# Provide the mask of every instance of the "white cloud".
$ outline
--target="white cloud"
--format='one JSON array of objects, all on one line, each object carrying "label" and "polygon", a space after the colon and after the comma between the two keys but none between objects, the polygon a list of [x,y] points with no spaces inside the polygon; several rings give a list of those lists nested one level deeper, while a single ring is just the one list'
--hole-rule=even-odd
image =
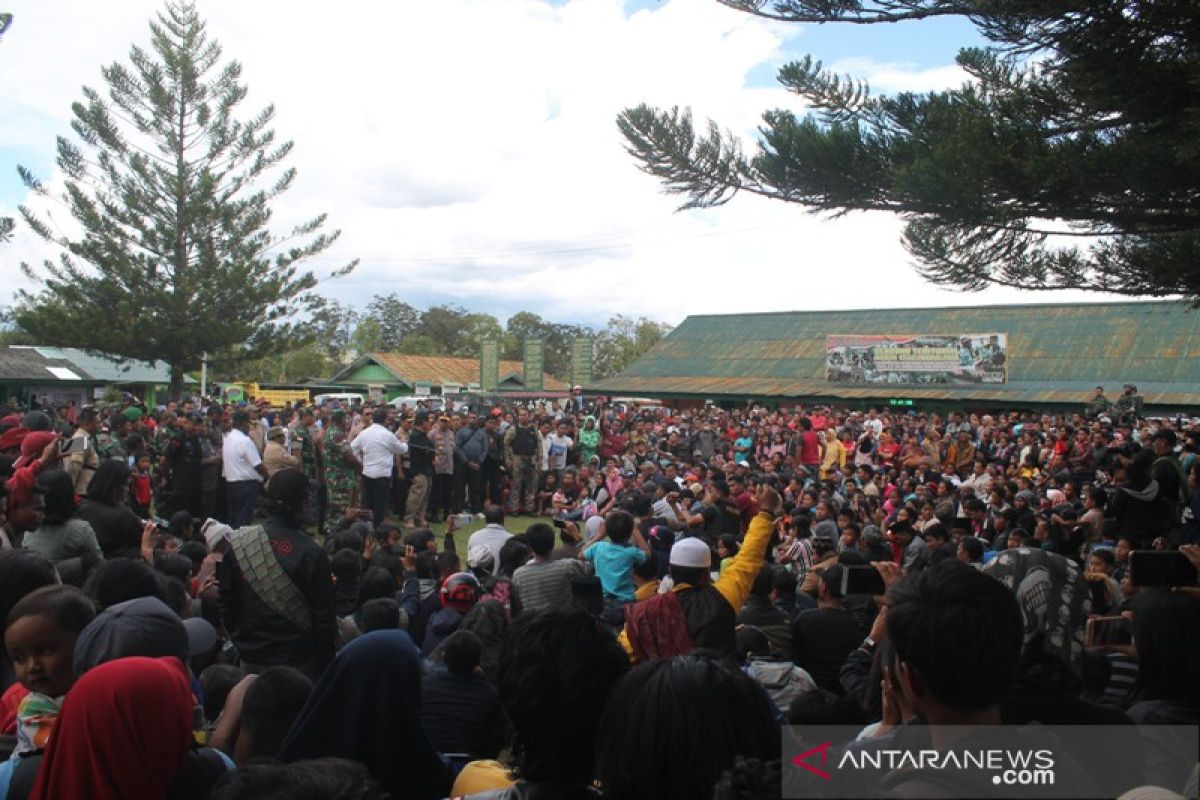
[{"label": "white cloud", "polygon": [[[199,9],[228,57],[243,61],[247,114],[274,102],[278,134],[297,144],[289,162],[300,171],[295,187],[275,207],[281,228],[326,210],[343,237],[316,265],[323,273],[358,255],[363,263],[354,277],[327,286],[331,295],[363,305],[373,293],[395,291],[416,301],[447,300],[502,316],[524,307],[553,319],[599,321],[614,313],[644,314],[676,323],[689,313],[956,303],[961,296],[939,291],[916,277],[899,242],[899,221],[883,215],[851,215],[836,222],[814,218],[794,207],[742,196],[723,208],[675,214],[676,198],[666,197],[626,154],[614,120],[620,109],[639,103],[691,106],[698,121],[710,117],[742,135],[751,136],[763,109],[801,105],[781,88],[745,88],[746,76],[759,64],[778,60],[787,35],[799,33],[704,1],[671,0],[626,18],[622,0],[575,0],[557,8],[535,0],[439,0],[434,3],[319,4],[314,2],[200,0]],[[100,65],[125,59],[129,43],[148,41],[147,21],[159,5],[148,0],[101,4],[79,0],[20,0],[13,9],[17,20],[0,49],[0,68],[10,75],[18,65],[25,78],[0,84],[1,129],[53,156],[54,135],[68,133],[69,111],[82,83],[100,87]],[[956,66],[927,70],[861,61],[834,65],[867,76],[878,90],[939,88],[958,81]],[[17,287],[16,262],[35,259],[41,247],[26,233],[0,253],[0,275]],[[1046,296],[997,291],[971,297],[973,301],[1044,300]]]},{"label": "white cloud", "polygon": [[869,58],[862,57],[837,60],[828,67],[833,73],[846,74],[866,80],[874,93],[879,94],[902,92],[912,92],[923,93],[959,87],[970,80],[969,74],[955,63],[936,67],[920,68],[910,62],[879,62]]}]

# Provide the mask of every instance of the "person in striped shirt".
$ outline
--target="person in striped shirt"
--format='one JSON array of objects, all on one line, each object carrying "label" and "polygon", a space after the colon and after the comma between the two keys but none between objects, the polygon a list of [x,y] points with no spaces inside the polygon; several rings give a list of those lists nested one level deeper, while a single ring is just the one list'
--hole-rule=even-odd
[{"label": "person in striped shirt", "polygon": [[577,559],[551,559],[555,541],[554,529],[544,523],[536,523],[527,530],[526,537],[534,556],[533,560],[515,571],[512,580],[513,595],[511,600],[514,617],[523,611],[554,610],[571,607],[571,580],[585,573],[582,562]]}]

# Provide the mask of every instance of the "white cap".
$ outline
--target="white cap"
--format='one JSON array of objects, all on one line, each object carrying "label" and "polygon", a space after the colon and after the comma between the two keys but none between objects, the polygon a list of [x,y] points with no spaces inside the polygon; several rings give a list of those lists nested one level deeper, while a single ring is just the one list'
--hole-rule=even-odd
[{"label": "white cap", "polygon": [[494,570],[494,556],[490,547],[486,545],[477,544],[469,548],[467,562],[469,568],[475,569],[475,568],[488,570],[490,572]]},{"label": "white cap", "polygon": [[214,550],[221,541],[231,542],[233,530],[229,526],[209,517],[201,527],[201,532],[210,551]]},{"label": "white cap", "polygon": [[709,568],[711,564],[711,551],[708,546],[703,540],[693,537],[688,537],[676,542],[671,548],[669,560],[669,565],[690,568]]},{"label": "white cap", "polygon": [[600,527],[604,522],[604,518],[597,514],[588,518],[585,524],[586,537],[585,541],[589,543],[597,538],[600,533]]}]

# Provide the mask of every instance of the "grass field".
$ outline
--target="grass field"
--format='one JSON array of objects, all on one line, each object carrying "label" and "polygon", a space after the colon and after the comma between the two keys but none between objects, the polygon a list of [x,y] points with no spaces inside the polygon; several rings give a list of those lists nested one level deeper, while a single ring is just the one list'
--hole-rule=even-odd
[{"label": "grass field", "polygon": [[[504,527],[511,533],[516,534],[525,532],[532,524],[540,521],[549,524],[551,517],[513,516],[506,517]],[[457,553],[465,559],[467,552],[467,542],[470,535],[484,526],[484,522],[475,522],[471,524],[454,530],[454,539]],[[439,549],[446,527],[446,523],[440,523],[429,527],[438,537]]]}]

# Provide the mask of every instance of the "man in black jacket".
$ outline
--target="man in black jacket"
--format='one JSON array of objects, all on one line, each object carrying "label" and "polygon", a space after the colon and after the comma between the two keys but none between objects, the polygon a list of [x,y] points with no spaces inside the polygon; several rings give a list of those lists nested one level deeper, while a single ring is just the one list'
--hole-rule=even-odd
[{"label": "man in black jacket", "polygon": [[763,564],[750,590],[750,594],[738,615],[737,625],[751,625],[760,628],[768,639],[773,649],[786,657],[792,655],[792,620],[790,616],[771,602],[775,567],[770,564]]},{"label": "man in black jacket", "polygon": [[334,656],[336,633],[330,565],[325,551],[302,531],[308,482],[300,470],[286,469],[276,473],[268,485],[269,516],[262,526],[250,526],[237,530],[219,568],[219,600],[222,619],[247,671],[256,673],[269,666],[287,665],[316,676]]},{"label": "man in black jacket", "polygon": [[818,608],[805,611],[798,615],[792,627],[793,662],[808,671],[819,687],[840,695],[844,693],[839,679],[840,670],[847,657],[863,641],[858,621],[850,610],[846,608],[840,586],[844,565],[835,563],[815,571],[818,581]]}]

